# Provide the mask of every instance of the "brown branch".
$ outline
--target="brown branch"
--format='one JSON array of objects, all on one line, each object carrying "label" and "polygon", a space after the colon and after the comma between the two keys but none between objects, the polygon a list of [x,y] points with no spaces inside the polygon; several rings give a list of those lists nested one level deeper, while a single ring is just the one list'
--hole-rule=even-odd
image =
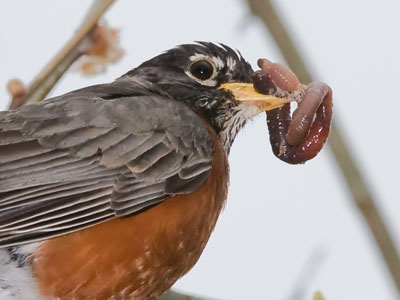
[{"label": "brown branch", "polygon": [[[340,131],[335,122],[333,121],[330,136],[328,142],[336,160],[346,181],[356,206],[362,214],[366,221],[383,258],[400,295],[400,256],[387,227],[376,205],[376,201],[373,197],[370,190],[361,173],[358,166],[354,160],[346,143]],[[298,76],[303,83],[308,83],[312,81],[312,77],[294,43],[289,33],[282,22],[273,5],[270,0],[247,0],[252,13],[261,19],[270,32],[285,58],[289,66]]]},{"label": "brown branch", "polygon": [[10,105],[10,109],[14,109],[26,103],[35,103],[44,99],[63,75],[69,68],[84,52],[84,46],[91,32],[93,31],[102,15],[115,0],[95,0],[89,9],[82,23],[78,28],[73,36],[52,60],[47,64],[26,89],[24,95],[15,96],[14,94]]}]

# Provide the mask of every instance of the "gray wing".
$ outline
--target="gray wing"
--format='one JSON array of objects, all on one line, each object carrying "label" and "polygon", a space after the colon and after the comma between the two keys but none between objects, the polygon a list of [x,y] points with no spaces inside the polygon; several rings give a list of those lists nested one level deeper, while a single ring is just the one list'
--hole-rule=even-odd
[{"label": "gray wing", "polygon": [[16,111],[0,112],[0,248],[40,240],[74,231],[112,218],[134,214],[159,203],[171,195],[190,193],[199,187],[207,178],[211,165],[213,147],[211,136],[201,119],[183,103],[154,94],[148,95],[139,88],[117,80],[113,83],[84,89],[34,105],[25,106]]}]

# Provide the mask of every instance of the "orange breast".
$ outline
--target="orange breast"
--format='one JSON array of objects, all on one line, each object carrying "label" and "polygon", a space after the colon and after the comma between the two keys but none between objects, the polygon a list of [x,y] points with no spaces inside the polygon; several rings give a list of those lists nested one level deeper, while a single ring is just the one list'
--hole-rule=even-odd
[{"label": "orange breast", "polygon": [[193,193],[169,198],[163,203],[133,217],[112,220],[71,234],[49,240],[41,244],[34,256],[33,265],[41,293],[49,298],[82,300],[129,299],[141,300],[155,298],[171,287],[176,280],[190,270],[198,259],[208,240],[225,201],[228,176],[228,166],[225,154],[218,141],[218,146],[215,153],[211,174],[203,186]]}]

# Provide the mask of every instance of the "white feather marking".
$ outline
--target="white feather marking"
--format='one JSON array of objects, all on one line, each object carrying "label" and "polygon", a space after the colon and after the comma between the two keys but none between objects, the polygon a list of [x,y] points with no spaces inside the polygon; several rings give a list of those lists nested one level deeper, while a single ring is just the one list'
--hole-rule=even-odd
[{"label": "white feather marking", "polygon": [[241,103],[234,109],[238,112],[233,116],[224,121],[224,128],[219,134],[221,138],[226,153],[229,153],[230,148],[237,134],[244,125],[246,121],[251,119],[258,115],[260,111],[258,107],[254,105],[249,105],[245,103]]},{"label": "white feather marking", "polygon": [[212,56],[214,57],[210,57],[210,58],[214,63],[218,71],[224,68],[224,64],[225,65],[223,61],[220,57],[218,57]]},{"label": "white feather marking", "polygon": [[226,63],[230,73],[233,73],[235,69],[237,63],[236,59],[235,59],[230,56],[228,56],[227,59]]},{"label": "white feather marking", "polygon": [[[19,266],[17,261],[11,260],[10,253],[5,249],[0,249],[0,298],[6,300],[8,299],[13,300],[46,300],[40,294],[32,272],[31,266],[27,263],[22,266]],[[28,256],[32,254],[35,249],[41,243],[31,243],[17,248],[15,253],[22,256]],[[3,293],[8,293],[9,298],[3,297]]]},{"label": "white feather marking", "polygon": [[189,60],[192,62],[206,58],[207,58],[209,57],[203,54],[197,53],[195,53],[195,54],[189,57]]}]

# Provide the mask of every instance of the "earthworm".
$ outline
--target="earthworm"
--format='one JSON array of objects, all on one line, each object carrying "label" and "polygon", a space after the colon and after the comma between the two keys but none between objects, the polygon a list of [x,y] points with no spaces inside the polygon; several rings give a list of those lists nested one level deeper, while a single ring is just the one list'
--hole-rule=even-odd
[{"label": "earthworm", "polygon": [[[332,106],[332,92],[328,85],[318,82],[314,82],[307,86],[306,94],[303,99],[298,103],[298,107],[293,114],[291,123],[289,127],[286,135],[286,139],[289,144],[293,146],[298,145],[310,135],[312,127],[313,122],[329,121],[327,125],[329,131],[330,120],[322,120],[318,119],[318,116],[325,118],[326,116],[318,115],[317,111],[321,106],[324,100],[330,102],[330,111]],[[316,116],[315,121],[314,118],[315,114]]]},{"label": "earthworm", "polygon": [[[277,157],[286,162],[292,164],[297,164],[302,163],[316,156],[323,146],[328,136],[332,114],[332,92],[328,85],[316,82],[312,83],[306,87],[300,84],[296,76],[292,71],[281,65],[272,63],[266,59],[262,59],[257,62],[262,69],[253,75],[254,86],[258,92],[268,94],[275,94],[280,91],[282,93],[286,92],[290,98],[296,93],[301,96],[297,109],[294,113],[292,118],[290,112],[290,103],[281,107],[267,112],[267,121],[270,134],[270,142],[274,153]],[[292,89],[296,85],[296,89]]]},{"label": "earthworm", "polygon": [[[310,122],[304,122],[308,124],[306,125],[302,122],[302,118],[297,119],[298,113],[292,121],[290,114],[290,103],[278,108],[267,112],[267,122],[270,134],[270,141],[274,154],[279,158],[287,163],[296,164],[302,163],[315,157],[322,148],[328,136],[332,114],[332,93],[330,88],[324,84],[316,83],[311,85],[311,91],[318,89],[318,96],[322,98],[322,102],[316,112],[315,119],[310,128]],[[304,139],[301,133],[297,139],[295,131],[301,127],[304,131],[308,133]],[[299,143],[292,146],[288,141],[288,136]],[[308,98],[308,88],[304,100]],[[312,112],[312,116],[314,115],[314,110]],[[289,133],[293,134],[290,136]]]},{"label": "earthworm", "polygon": [[267,59],[264,58],[257,61],[258,66],[265,72],[269,75],[270,78],[274,85],[285,91],[292,92],[298,89],[299,84],[300,84],[298,79],[296,75],[288,68],[282,65],[277,63],[273,63]]}]

